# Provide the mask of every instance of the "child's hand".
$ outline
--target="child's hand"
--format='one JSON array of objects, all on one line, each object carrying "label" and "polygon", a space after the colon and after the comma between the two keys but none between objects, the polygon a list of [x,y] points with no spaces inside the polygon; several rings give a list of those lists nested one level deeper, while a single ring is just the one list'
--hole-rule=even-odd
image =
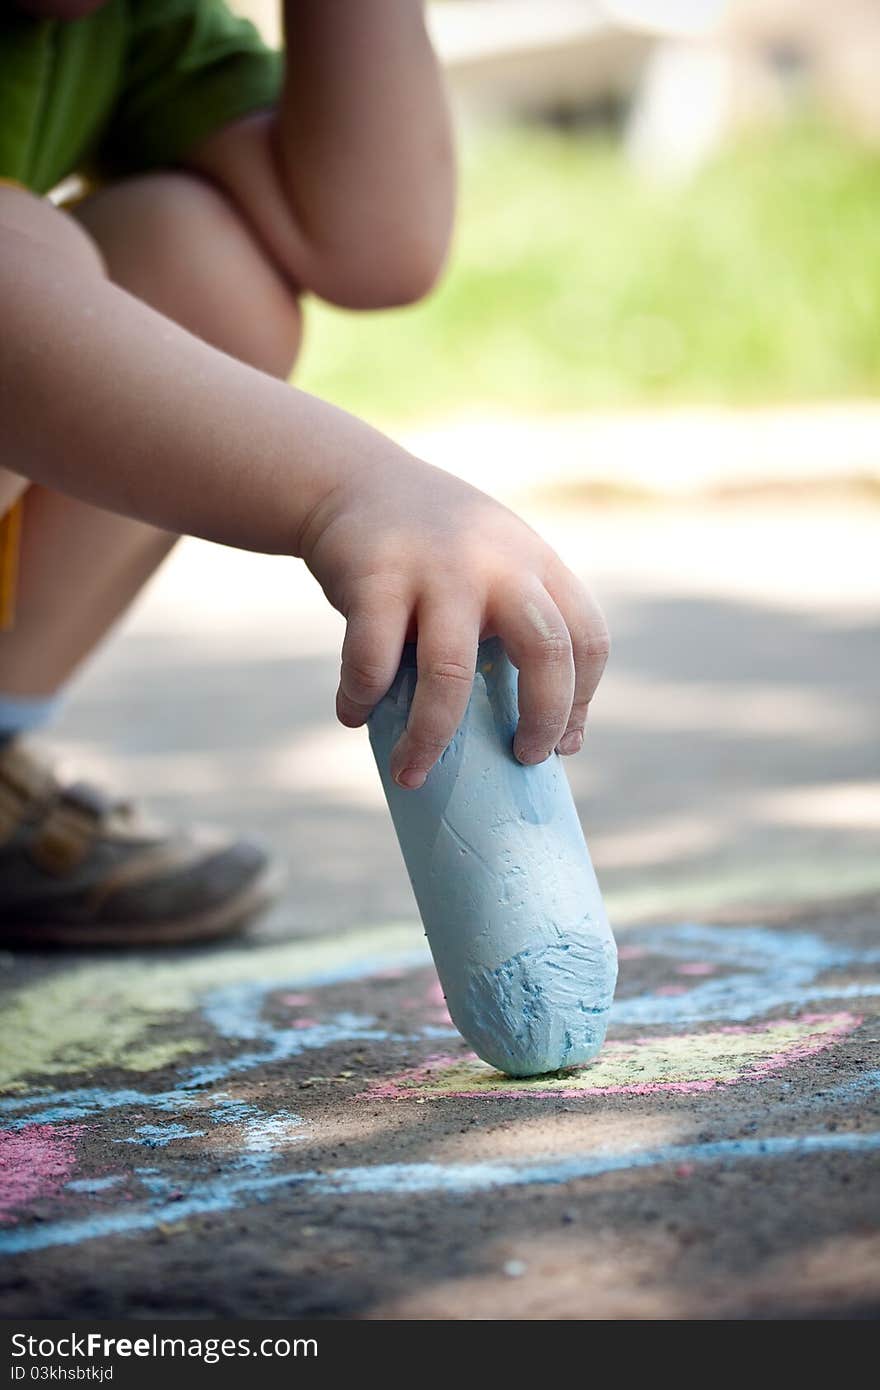
[{"label": "child's hand", "polygon": [[328,598],[347,620],[337,704],[339,721],[350,727],[362,725],[395,678],[404,642],[417,635],[418,678],[407,729],[392,754],[392,774],[401,787],[418,788],[452,738],[465,713],[474,675],[478,639],[498,635],[519,672],[520,720],[514,743],[515,756],[524,764],[540,763],[554,750],[572,754],[580,749],[587,710],[608,656],[608,632],[600,610],[586,589],[527,525],[502,505],[451,475],[404,455],[362,469],[335,488],[313,513],[302,534],[300,551]]}]

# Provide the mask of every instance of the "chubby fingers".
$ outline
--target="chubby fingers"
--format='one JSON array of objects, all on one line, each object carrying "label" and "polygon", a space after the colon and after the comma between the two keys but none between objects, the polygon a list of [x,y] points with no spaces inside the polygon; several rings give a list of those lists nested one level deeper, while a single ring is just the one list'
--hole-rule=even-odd
[{"label": "chubby fingers", "polygon": [[578,752],[582,745],[588,708],[604,671],[610,649],[608,628],[600,607],[585,586],[570,572],[564,571],[548,587],[565,622],[571,639],[575,676],[574,696],[565,728],[557,746],[559,752],[566,755]]},{"label": "chubby fingers", "polygon": [[410,605],[403,597],[383,591],[365,589],[347,616],[346,634],[343,642],[340,681],[336,699],[337,717],[346,727],[358,727],[364,724],[373,708],[389,689],[399,666],[410,616]]},{"label": "chubby fingers", "polygon": [[[514,755],[524,764],[538,764],[553,752],[574,753],[581,747],[587,710],[604,669],[609,650],[608,630],[600,609],[585,587],[567,571],[560,571],[545,588],[537,579],[524,590],[510,585],[492,607],[491,624],[519,672],[519,722],[514,741]],[[423,598],[417,605],[417,681],[406,729],[391,755],[391,774],[400,787],[418,789],[451,741],[464,716],[472,688],[482,615],[477,599],[464,593]],[[394,681],[413,611],[410,601],[389,591],[364,591],[348,615],[336,709],[340,722],[353,728],[363,724]]]},{"label": "chubby fingers", "polygon": [[480,627],[480,610],[472,598],[458,595],[423,600],[418,609],[417,680],[406,728],[391,755],[391,774],[399,786],[410,789],[419,788],[452,739],[464,717],[473,684]]},{"label": "chubby fingers", "polygon": [[575,666],[570,633],[560,609],[543,586],[536,581],[531,587],[504,597],[494,616],[494,626],[519,674],[518,688],[519,722],[514,739],[514,754],[521,763],[530,764],[542,762],[553,752],[567,728],[575,693]]}]

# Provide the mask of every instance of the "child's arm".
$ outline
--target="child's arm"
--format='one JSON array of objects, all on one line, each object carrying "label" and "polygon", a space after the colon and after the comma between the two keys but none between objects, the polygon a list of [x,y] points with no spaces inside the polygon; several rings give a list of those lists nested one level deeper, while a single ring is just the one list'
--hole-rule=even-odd
[{"label": "child's arm", "polygon": [[188,155],[185,162],[219,183],[295,285],[350,308],[369,308],[411,301],[428,292],[443,264],[453,219],[455,178],[453,145],[441,75],[425,27],[421,0],[285,0],[285,83],[277,110],[252,116],[220,130]]},{"label": "child's arm", "polygon": [[466,484],[413,458],[352,416],[224,356],[106,281],[80,230],[48,205],[22,192],[0,188],[0,458],[29,479],[132,517],[240,547],[302,556],[347,622],[338,707],[343,723],[359,725],[392,681],[406,633],[419,632],[419,685],[408,729],[394,753],[392,769],[403,785],[418,785],[453,735],[466,707],[479,634],[498,633],[521,672],[521,717],[515,748],[523,762],[538,762],[567,733],[576,739],[607,654],[606,629],[595,603],[549,548],[516,516]]}]

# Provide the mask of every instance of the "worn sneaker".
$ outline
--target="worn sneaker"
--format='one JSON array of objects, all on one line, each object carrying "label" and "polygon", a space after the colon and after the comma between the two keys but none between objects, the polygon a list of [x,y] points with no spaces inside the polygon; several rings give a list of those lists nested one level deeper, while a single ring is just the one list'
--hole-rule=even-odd
[{"label": "worn sneaker", "polygon": [[190,942],[230,934],[244,926],[275,897],[279,879],[259,846],[209,831],[174,832],[146,820],[128,803],[114,802],[87,784],[62,785],[43,761],[15,739],[0,748],[0,945],[142,945]]}]

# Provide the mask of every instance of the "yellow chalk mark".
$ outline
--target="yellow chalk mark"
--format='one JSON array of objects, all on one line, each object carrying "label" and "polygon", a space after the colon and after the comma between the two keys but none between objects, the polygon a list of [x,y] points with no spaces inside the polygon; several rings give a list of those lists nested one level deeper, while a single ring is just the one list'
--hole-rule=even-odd
[{"label": "yellow chalk mark", "polygon": [[608,1042],[597,1060],[585,1067],[530,1079],[508,1078],[477,1059],[466,1059],[399,1076],[376,1088],[381,1095],[436,1097],[465,1093],[527,1094],[617,1092],[674,1088],[700,1089],[739,1080],[818,1051],[857,1026],[859,1019],[847,1013],[820,1018],[775,1021],[756,1028],[727,1030],[646,1039]]},{"label": "yellow chalk mark", "polygon": [[198,953],[173,960],[101,961],[58,972],[12,992],[5,1002],[0,1027],[0,1093],[19,1090],[22,1078],[80,1074],[104,1067],[141,1072],[171,1064],[180,1058],[205,1049],[209,1041],[188,1036],[156,1037],[153,1028],[183,1021],[207,992],[225,985],[271,981],[290,983],[334,970],[359,959],[377,967],[421,948],[424,938],[412,924],[394,924],[326,938]]}]

